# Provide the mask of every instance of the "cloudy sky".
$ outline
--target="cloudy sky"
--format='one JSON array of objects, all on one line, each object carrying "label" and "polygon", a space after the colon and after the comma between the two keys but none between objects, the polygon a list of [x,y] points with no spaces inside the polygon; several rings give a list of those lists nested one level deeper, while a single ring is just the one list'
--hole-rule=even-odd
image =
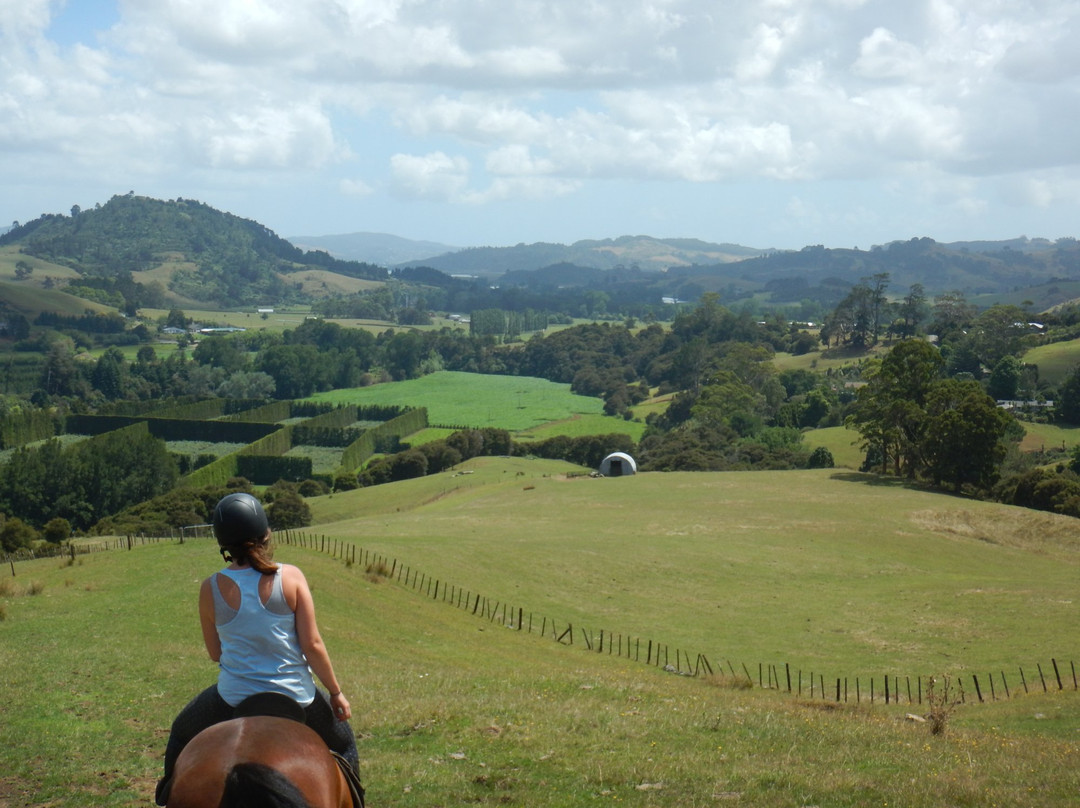
[{"label": "cloudy sky", "polygon": [[1080,236],[1080,3],[1071,0],[228,0],[0,0],[0,223],[104,203],[117,193],[194,199],[263,223],[285,237],[375,231],[469,247],[645,234],[790,248],[813,244],[859,248],[915,236],[953,240]]}]

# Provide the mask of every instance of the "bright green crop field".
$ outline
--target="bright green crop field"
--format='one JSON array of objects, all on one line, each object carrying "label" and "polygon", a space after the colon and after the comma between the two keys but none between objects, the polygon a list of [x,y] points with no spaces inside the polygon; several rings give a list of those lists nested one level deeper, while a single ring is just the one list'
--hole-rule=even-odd
[{"label": "bright green crop field", "polygon": [[[479,457],[450,473],[311,500],[316,523],[307,534],[392,561],[393,579],[321,552],[279,542],[278,559],[302,566],[313,588],[322,633],[352,707],[370,805],[402,808],[468,804],[538,806],[910,806],[1076,806],[1080,791],[1080,695],[1071,677],[1080,620],[1080,540],[1074,519],[933,494],[846,471],[642,474],[618,479],[570,476],[583,470],[555,461]],[[215,677],[200,640],[196,604],[199,581],[219,566],[213,541],[199,539],[17,564],[0,589],[0,806],[148,806],[168,724],[184,702]],[[966,695],[936,736],[917,718],[931,711],[929,703],[883,703],[882,676],[928,683],[929,675],[958,677]],[[715,675],[682,676],[645,662],[643,639],[710,659]],[[525,628],[507,627],[497,606],[487,616],[456,605],[462,591],[526,615]],[[809,673],[852,683],[848,701],[809,693]],[[783,665],[803,676],[803,692],[787,692]],[[780,688],[757,682],[761,664],[780,672]],[[552,624],[560,634],[572,623],[574,643],[555,641]],[[620,645],[597,647],[601,629]],[[982,680],[984,704],[975,695],[972,675]],[[876,701],[869,702],[870,677],[877,677]],[[444,594],[429,594],[434,577]]]},{"label": "bright green crop field", "polygon": [[[312,400],[341,404],[422,406],[428,408],[429,422],[434,425],[463,426],[476,428],[491,427],[517,431],[580,415],[600,416],[603,404],[599,399],[570,393],[569,386],[533,377],[500,376],[442,371],[413,380],[316,394]],[[611,417],[608,432],[624,431],[627,427],[621,418]]]}]

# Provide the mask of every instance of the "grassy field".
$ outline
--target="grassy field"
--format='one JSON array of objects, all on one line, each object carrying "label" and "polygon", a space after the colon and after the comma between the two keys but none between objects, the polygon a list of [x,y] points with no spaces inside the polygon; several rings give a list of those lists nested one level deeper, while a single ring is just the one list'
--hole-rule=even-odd
[{"label": "grassy field", "polygon": [[1040,379],[1056,385],[1065,380],[1080,364],[1080,339],[1053,343],[1037,347],[1027,351],[1022,358],[1025,363],[1038,365]]},{"label": "grassy field", "polygon": [[1071,448],[1080,444],[1080,427],[1066,426],[1039,423],[1023,422],[1025,436],[1021,443],[1021,450],[1025,452],[1047,450],[1054,448]]},{"label": "grassy field", "polygon": [[[456,372],[442,371],[409,381],[316,394],[312,400],[342,404],[423,406],[428,408],[429,422],[435,425],[503,428],[512,431],[524,430],[580,415],[597,416],[603,411],[600,399],[576,395],[570,392],[568,386],[533,377],[494,376]],[[627,423],[621,419],[610,418],[611,427],[604,432],[619,431],[619,425]]]},{"label": "grassy field", "polygon": [[775,368],[780,371],[801,369],[822,372],[853,366],[857,366],[869,358],[880,355],[892,348],[884,344],[880,344],[871,350],[840,349],[835,348],[826,352],[814,351],[801,355],[797,355],[781,352],[776,353],[772,361]]},{"label": "grassy field", "polygon": [[812,450],[820,446],[827,447],[832,454],[836,466],[852,469],[857,469],[861,467],[865,454],[860,447],[861,436],[857,431],[842,426],[810,430],[803,433],[804,444]]},{"label": "grassy field", "polygon": [[[977,705],[971,691],[940,737],[904,717],[919,705],[839,704],[722,679],[680,677],[639,662],[511,629],[314,551],[279,545],[279,560],[302,564],[313,587],[324,637],[352,706],[370,804],[398,808],[460,804],[566,806],[619,803],[636,806],[1075,806],[1080,789],[1080,693],[1035,687],[1025,696],[1013,669],[1041,661],[1075,659],[1077,537],[1071,521],[913,491],[838,472],[640,475],[618,480],[566,479],[567,465],[546,461],[488,460],[472,464],[473,474],[413,481],[313,500],[319,532],[378,551],[445,581],[582,626],[646,634],[721,659],[787,661],[827,674],[1010,671],[1013,698]],[[214,669],[202,651],[195,611],[198,582],[219,564],[211,541],[197,540],[60,560],[22,562],[0,590],[0,734],[0,806],[148,805],[168,723],[186,699],[214,679]]]}]

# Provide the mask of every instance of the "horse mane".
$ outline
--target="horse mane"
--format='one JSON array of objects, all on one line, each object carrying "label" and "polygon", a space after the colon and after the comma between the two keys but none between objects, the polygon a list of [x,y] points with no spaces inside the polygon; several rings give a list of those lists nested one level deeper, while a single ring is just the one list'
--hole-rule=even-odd
[{"label": "horse mane", "polygon": [[311,808],[301,791],[286,777],[271,767],[260,763],[239,763],[234,766],[226,777],[220,808]]}]

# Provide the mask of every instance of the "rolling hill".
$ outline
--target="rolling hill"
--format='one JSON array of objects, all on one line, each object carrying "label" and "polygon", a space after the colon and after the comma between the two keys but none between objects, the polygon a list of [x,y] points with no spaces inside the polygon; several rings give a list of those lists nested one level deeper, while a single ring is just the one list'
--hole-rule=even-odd
[{"label": "rolling hill", "polygon": [[[1002,300],[1030,300],[1040,311],[1076,298],[1080,277],[1080,244],[1073,238],[941,243],[925,238],[896,241],[867,250],[826,248],[816,244],[791,252],[682,238],[656,238],[644,235],[561,244],[543,243],[457,249],[433,242],[416,242],[382,234],[297,237],[298,247],[261,225],[192,200],[159,200],[127,194],[88,210],[73,209],[71,216],[49,214],[0,234],[0,249],[76,272],[80,284],[106,290],[126,282],[128,307],[201,304],[229,308],[313,302],[319,298],[354,294],[389,278],[384,266],[334,256],[359,255],[386,265],[406,255],[393,269],[402,279],[418,269],[443,278],[432,285],[449,290],[456,276],[471,278],[479,290],[500,286],[540,290],[571,288],[604,291],[615,307],[629,302],[658,306],[663,298],[695,301],[705,292],[718,292],[728,302],[752,298],[770,305],[815,301],[830,308],[863,278],[888,273],[890,295],[901,296],[916,283],[930,296],[956,290],[985,305]],[[471,308],[513,307],[497,294],[484,301],[472,295]],[[531,299],[530,306],[566,311],[567,301]],[[131,293],[132,283],[144,287],[145,294]]]}]

